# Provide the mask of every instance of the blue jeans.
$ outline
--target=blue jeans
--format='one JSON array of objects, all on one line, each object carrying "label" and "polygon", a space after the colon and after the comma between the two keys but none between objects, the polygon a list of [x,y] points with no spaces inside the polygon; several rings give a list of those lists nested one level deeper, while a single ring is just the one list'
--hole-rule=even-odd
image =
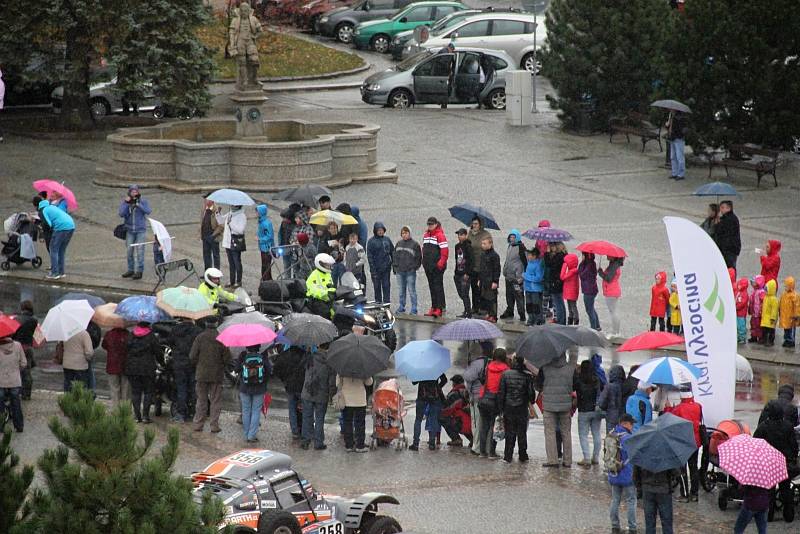
[{"label": "blue jeans", "polygon": [[70,392],[72,388],[72,382],[83,382],[85,388],[89,390],[89,374],[88,370],[81,370],[63,369],[64,379],[64,392]]},{"label": "blue jeans", "polygon": [[22,387],[15,387],[13,388],[0,388],[0,415],[4,414],[6,410],[6,398],[8,398],[10,402],[10,417],[14,427],[19,432],[23,431],[24,423],[21,405],[21,399]]},{"label": "blue jeans", "polygon": [[755,518],[758,534],[767,534],[767,525],[768,513],[766,510],[762,511],[754,511],[750,510],[744,506],[741,507],[734,528],[734,534],[743,534],[751,519]]},{"label": "blue jeans", "polygon": [[241,285],[243,269],[241,257],[243,251],[239,250],[234,250],[231,248],[227,248],[226,251],[229,265],[230,275],[230,285]]},{"label": "blue jeans", "polygon": [[611,485],[611,502],[609,510],[610,519],[612,528],[617,529],[621,528],[619,518],[619,510],[621,502],[624,498],[626,505],[628,528],[630,530],[637,530],[636,509],[636,487],[632,484],[627,486],[623,486]]},{"label": "blue jeans", "polygon": [[128,230],[126,234],[127,262],[127,270],[130,272],[142,273],[144,268],[144,257],[145,253],[144,246],[131,246],[132,244],[143,243],[146,237],[146,230],[136,231]]},{"label": "blue jeans", "polygon": [[673,534],[673,497],[671,493],[662,493],[643,492],[643,504],[645,520],[645,534],[656,534],[656,527],[657,515],[661,517],[662,534]]},{"label": "blue jeans", "polygon": [[391,274],[390,270],[382,273],[371,273],[371,277],[373,285],[375,298],[375,302],[389,303],[391,302],[390,293],[390,278]]},{"label": "blue jeans", "polygon": [[584,306],[592,329],[599,330],[601,329],[598,316],[595,307],[595,303],[596,295],[590,295],[584,294],[583,296]]},{"label": "blue jeans", "polygon": [[195,388],[194,370],[190,367],[185,369],[174,369],[174,373],[176,392],[176,413],[185,420],[189,420],[190,415],[189,410],[189,403],[194,394]]},{"label": "blue jeans", "polygon": [[244,438],[248,440],[256,439],[258,433],[264,394],[259,394],[251,395],[240,392],[239,394],[242,410],[242,419]]},{"label": "blue jeans", "polygon": [[[595,411],[589,412],[578,412],[578,425],[579,439],[584,461],[592,460],[597,462],[602,449],[601,444],[600,427],[601,419],[600,412]],[[593,444],[590,457],[588,437],[590,430],[592,435]]]},{"label": "blue jeans", "polygon": [[53,232],[50,242],[51,275],[64,275],[66,250],[69,243],[74,232],[74,230],[67,230]]},{"label": "blue jeans", "polygon": [[435,443],[438,434],[440,430],[439,415],[442,408],[441,403],[437,401],[429,401],[417,398],[415,406],[416,411],[415,415],[413,444],[418,446],[422,429],[421,426],[423,417],[427,416],[426,428],[429,433],[429,443]]},{"label": "blue jeans", "polygon": [[327,408],[327,403],[321,403],[303,399],[302,402],[303,409],[302,440],[305,443],[309,443],[313,437],[314,446],[318,448],[324,446],[324,419]]},{"label": "blue jeans", "polygon": [[300,394],[294,393],[290,393],[287,391],[289,418],[291,432],[293,436],[300,436],[300,423],[297,412],[298,406],[302,405]]},{"label": "blue jeans", "polygon": [[684,152],[685,146],[685,139],[672,139],[670,153],[671,161],[671,171],[673,176],[684,178],[685,174],[685,156]]},{"label": "blue jeans", "polygon": [[416,314],[417,312],[418,305],[416,289],[416,271],[411,271],[407,272],[398,272],[396,275],[399,288],[399,303],[398,312],[405,312],[406,295],[407,291],[409,293],[411,305],[411,314]]},{"label": "blue jeans", "polygon": [[563,293],[551,293],[551,301],[553,305],[555,311],[555,315],[556,323],[563,325],[566,325],[566,311],[565,304],[563,298]]}]

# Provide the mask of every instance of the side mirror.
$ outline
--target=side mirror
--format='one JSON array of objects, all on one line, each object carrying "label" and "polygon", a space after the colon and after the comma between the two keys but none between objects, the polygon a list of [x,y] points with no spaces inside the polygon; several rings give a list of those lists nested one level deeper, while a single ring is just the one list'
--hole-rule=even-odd
[{"label": "side mirror", "polygon": [[408,21],[407,17],[404,17],[399,20],[400,23],[407,23]]}]

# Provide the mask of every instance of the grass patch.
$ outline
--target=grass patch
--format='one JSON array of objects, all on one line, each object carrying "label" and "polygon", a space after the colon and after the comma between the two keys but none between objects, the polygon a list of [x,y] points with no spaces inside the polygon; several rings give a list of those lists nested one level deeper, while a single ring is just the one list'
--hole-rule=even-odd
[{"label": "grass patch", "polygon": [[[354,54],[347,53],[286,34],[266,31],[258,39],[260,63],[259,77],[286,77],[320,75],[357,68],[364,64],[363,60]],[[220,78],[236,78],[236,62],[232,59],[225,59],[224,52],[228,36],[227,24],[223,18],[217,18],[213,24],[201,28],[197,33],[204,43],[215,51],[216,76]]]}]

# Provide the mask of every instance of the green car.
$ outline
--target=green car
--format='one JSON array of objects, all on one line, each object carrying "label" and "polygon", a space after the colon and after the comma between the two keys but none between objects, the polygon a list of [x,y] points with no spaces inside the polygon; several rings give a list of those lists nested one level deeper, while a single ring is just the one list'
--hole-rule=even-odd
[{"label": "green car", "polygon": [[359,49],[369,47],[380,53],[388,52],[393,37],[400,32],[411,30],[422,25],[429,25],[449,14],[470,8],[459,2],[449,1],[429,1],[410,4],[390,19],[381,19],[362,23],[357,26],[354,32],[353,43]]}]

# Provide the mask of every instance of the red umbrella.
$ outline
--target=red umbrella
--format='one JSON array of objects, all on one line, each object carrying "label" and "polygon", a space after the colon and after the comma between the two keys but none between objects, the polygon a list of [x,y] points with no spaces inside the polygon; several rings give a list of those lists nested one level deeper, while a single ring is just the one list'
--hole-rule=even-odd
[{"label": "red umbrella", "polygon": [[7,315],[0,314],[0,338],[11,337],[19,328],[21,324],[13,318]]},{"label": "red umbrella", "polygon": [[32,185],[34,189],[39,192],[43,191],[47,192],[49,198],[52,193],[56,193],[65,199],[67,203],[67,210],[71,212],[78,210],[78,203],[74,194],[71,190],[61,183],[54,180],[46,179],[34,181]]},{"label": "red umbrella", "polygon": [[610,242],[600,240],[598,241],[591,241],[582,243],[576,247],[578,251],[613,257],[627,257],[627,253],[620,247]]},{"label": "red umbrella", "polygon": [[659,332],[649,331],[630,338],[617,349],[618,352],[628,352],[644,350],[652,350],[672,345],[683,344],[685,341],[683,337],[676,334],[665,332]]}]

